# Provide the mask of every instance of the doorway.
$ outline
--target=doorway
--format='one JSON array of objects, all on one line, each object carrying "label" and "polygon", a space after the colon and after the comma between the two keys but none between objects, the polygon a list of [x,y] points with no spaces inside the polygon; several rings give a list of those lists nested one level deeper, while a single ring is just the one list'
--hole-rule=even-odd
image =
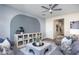
[{"label": "doorway", "polygon": [[63,37],[64,35],[64,19],[58,19],[54,20],[54,36],[55,38],[59,37]]}]

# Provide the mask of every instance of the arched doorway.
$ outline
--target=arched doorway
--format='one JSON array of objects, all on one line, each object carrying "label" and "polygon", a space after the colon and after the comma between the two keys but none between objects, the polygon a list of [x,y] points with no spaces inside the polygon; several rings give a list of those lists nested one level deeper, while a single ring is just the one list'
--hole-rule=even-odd
[{"label": "arched doorway", "polygon": [[13,42],[14,38],[14,35],[16,31],[18,28],[18,27],[22,26],[24,29],[25,33],[40,32],[40,25],[39,21],[35,18],[24,15],[18,14],[20,15],[16,15],[11,21],[10,26],[10,38]]}]

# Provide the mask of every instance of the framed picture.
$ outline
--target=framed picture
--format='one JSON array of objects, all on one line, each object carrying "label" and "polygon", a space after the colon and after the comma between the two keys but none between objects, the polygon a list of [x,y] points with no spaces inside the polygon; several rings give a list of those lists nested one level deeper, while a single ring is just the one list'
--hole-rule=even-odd
[{"label": "framed picture", "polygon": [[70,24],[70,28],[73,29],[79,29],[79,21],[71,21]]}]

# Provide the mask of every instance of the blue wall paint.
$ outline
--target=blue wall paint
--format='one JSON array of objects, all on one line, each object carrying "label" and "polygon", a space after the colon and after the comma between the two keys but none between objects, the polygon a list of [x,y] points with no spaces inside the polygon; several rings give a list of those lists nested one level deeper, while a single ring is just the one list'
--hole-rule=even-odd
[{"label": "blue wall paint", "polygon": [[14,17],[11,22],[10,27],[10,36],[12,41],[14,37],[14,35],[15,33],[19,26],[20,28],[20,26],[24,27],[25,32],[28,33],[36,32],[40,32],[40,24],[38,20],[32,17],[27,16],[23,15],[18,15]]},{"label": "blue wall paint", "polygon": [[[5,37],[9,37],[9,39],[11,35],[9,34],[11,34],[10,31],[10,25],[11,21],[15,16],[20,14],[28,16],[33,18],[34,20],[34,18],[38,20],[40,23],[40,30],[43,34],[44,38],[46,33],[45,32],[46,23],[45,25],[45,19],[40,19],[42,18],[37,17],[26,12],[20,11],[14,8],[10,7],[6,5],[0,5],[0,35],[4,36]],[[10,40],[12,40],[11,38]]]}]

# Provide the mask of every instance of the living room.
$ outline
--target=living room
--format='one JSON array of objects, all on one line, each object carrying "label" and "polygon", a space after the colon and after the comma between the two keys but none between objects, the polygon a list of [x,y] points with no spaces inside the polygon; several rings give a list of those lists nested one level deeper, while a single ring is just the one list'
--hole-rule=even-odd
[{"label": "living room", "polygon": [[[2,51],[1,54],[4,55],[8,55],[6,54],[11,55],[11,54],[14,55],[20,55],[18,54],[25,55],[67,55],[62,52],[58,50],[57,50],[54,52],[49,50],[51,49],[52,50],[55,48],[50,48],[49,46],[52,45],[49,43],[53,43],[56,48],[59,49],[58,47],[62,44],[61,43],[62,39],[67,36],[71,37],[72,36],[76,36],[78,39],[79,31],[79,27],[78,29],[79,21],[79,4],[1,4],[0,7],[0,28],[1,26],[0,33],[1,38],[0,40],[1,44],[0,42],[1,50]],[[23,50],[26,49],[22,47],[24,47],[28,44],[29,49],[30,48],[32,47],[29,47],[29,43],[33,43],[31,42],[36,42],[38,46],[36,51],[37,51],[36,53],[32,50],[30,50],[31,53],[26,52]],[[22,36],[18,36],[19,34],[21,35],[25,35],[25,38],[27,35],[30,39],[29,41],[29,39],[25,39],[26,40],[27,40],[27,44],[23,43],[23,41],[24,43],[24,37],[22,40]],[[44,43],[43,45],[47,45],[47,47],[44,47],[39,48],[39,43],[45,42]],[[6,47],[11,49],[10,53],[7,53],[5,46]],[[33,37],[31,38],[32,35],[36,35],[36,40],[34,41],[31,40],[33,39],[35,38]],[[44,53],[41,53],[44,49],[42,48],[47,48],[48,46],[50,49],[48,49],[46,49]],[[21,39],[22,41],[18,44],[22,44],[21,46],[17,44],[20,40],[17,39]],[[40,40],[37,35],[39,35],[40,33]],[[7,38],[7,41],[4,41],[6,40]],[[39,49],[43,49],[43,50],[41,50]],[[38,51],[40,50],[40,53]],[[19,51],[21,52],[19,54]],[[19,31],[21,30],[22,32]],[[4,38],[5,40],[3,40]],[[24,49],[22,49],[21,48],[23,48]],[[35,49],[34,47],[33,49]],[[61,21],[62,20],[64,21]],[[61,24],[58,24],[59,23]],[[2,43],[3,42],[5,43]],[[75,54],[76,56],[76,53]]]}]

